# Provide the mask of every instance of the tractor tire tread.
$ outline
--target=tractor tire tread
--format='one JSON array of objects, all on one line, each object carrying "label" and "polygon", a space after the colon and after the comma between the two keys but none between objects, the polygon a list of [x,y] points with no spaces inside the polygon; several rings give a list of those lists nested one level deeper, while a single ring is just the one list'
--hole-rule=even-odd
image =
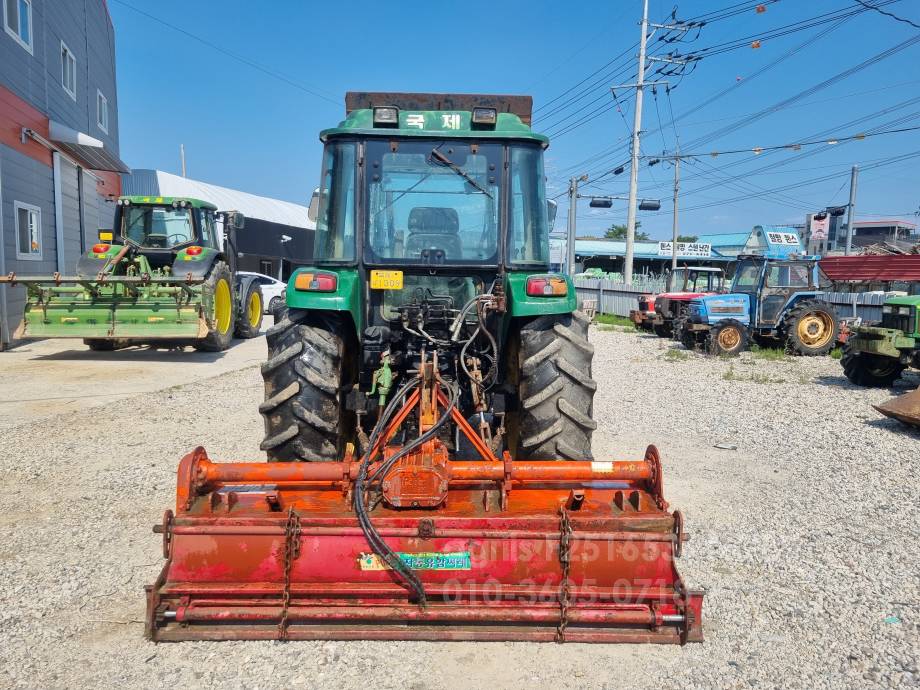
[{"label": "tractor tire tread", "polygon": [[259,409],[265,424],[265,436],[260,447],[267,452],[269,462],[300,461],[332,461],[340,459],[344,446],[342,434],[344,406],[341,394],[346,348],[342,318],[336,314],[282,308],[277,315],[277,324],[270,329],[271,336],[268,340],[268,360],[261,366],[265,385],[265,399]]},{"label": "tractor tire tread", "polygon": [[519,334],[519,439],[515,457],[522,459],[545,460],[561,459],[591,460],[591,435],[596,426],[592,417],[593,399],[597,386],[591,375],[594,347],[588,340],[589,321],[581,312],[541,316],[523,325]]},{"label": "tractor tire tread", "polygon": [[[781,330],[784,335],[786,351],[791,354],[806,356],[819,356],[828,354],[836,344],[840,326],[836,311],[830,304],[822,300],[814,299],[805,299],[794,305],[783,317]],[[833,331],[831,337],[826,344],[816,349],[810,348],[800,341],[796,333],[795,323],[803,316],[812,311],[823,311],[831,317],[833,324]]]}]

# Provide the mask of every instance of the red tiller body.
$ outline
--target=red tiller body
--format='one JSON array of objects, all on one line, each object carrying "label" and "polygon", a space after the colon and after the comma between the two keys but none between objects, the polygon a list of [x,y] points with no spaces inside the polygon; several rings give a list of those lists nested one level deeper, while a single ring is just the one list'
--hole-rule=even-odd
[{"label": "red tiller body", "polygon": [[670,512],[662,494],[661,467],[656,449],[650,446],[643,460],[604,462],[512,461],[507,454],[501,459],[448,462],[435,440],[428,449],[403,459],[386,474],[380,501],[368,512],[378,533],[423,582],[428,603],[421,607],[400,579],[373,552],[352,507],[352,493],[360,464],[350,457],[336,463],[212,463],[201,448],[186,456],[179,466],[176,512],[167,511],[162,527],[166,564],[156,582],[148,588],[147,635],[156,641],[246,639],[329,639],[504,640],[679,643],[702,640],[702,592],[687,590],[673,563],[684,538],[680,513]]}]

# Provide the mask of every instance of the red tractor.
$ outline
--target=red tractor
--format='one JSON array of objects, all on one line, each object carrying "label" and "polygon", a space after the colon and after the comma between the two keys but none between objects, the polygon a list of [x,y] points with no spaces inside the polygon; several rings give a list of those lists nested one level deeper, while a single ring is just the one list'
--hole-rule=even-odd
[{"label": "red tractor", "polygon": [[695,298],[724,292],[724,273],[721,268],[709,267],[686,266],[677,269],[669,275],[667,291],[658,295],[654,302],[655,315],[651,326],[656,335],[663,338],[679,336],[680,329],[689,312],[690,301]]}]

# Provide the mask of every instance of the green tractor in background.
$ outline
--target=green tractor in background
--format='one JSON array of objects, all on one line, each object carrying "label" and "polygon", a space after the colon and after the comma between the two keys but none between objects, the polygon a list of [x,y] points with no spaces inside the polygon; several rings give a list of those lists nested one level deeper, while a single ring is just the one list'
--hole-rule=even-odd
[{"label": "green tractor in background", "polygon": [[[129,345],[155,342],[188,343],[202,351],[221,351],[229,347],[234,335],[248,339],[259,334],[264,310],[261,289],[253,276],[236,274],[235,232],[244,226],[244,217],[236,212],[218,212],[214,204],[191,198],[126,196],[117,200],[113,231],[99,230],[99,242],[78,259],[74,277],[6,275],[0,282],[25,285],[28,292],[23,319],[13,338],[22,339],[53,338],[81,338],[93,350],[112,350]],[[221,224],[227,237],[221,235]]]},{"label": "green tractor in background", "polygon": [[[882,321],[877,324],[856,327],[846,342],[841,360],[845,375],[853,384],[870,387],[888,387],[901,377],[902,372],[909,367],[920,369],[920,295],[890,297],[882,307]],[[885,414],[909,424],[920,426],[920,389],[900,396],[874,408]]]},{"label": "green tractor in background", "polygon": [[[587,339],[589,320],[576,309],[576,295],[570,276],[549,273],[549,233],[555,209],[546,199],[543,154],[549,140],[530,129],[531,98],[516,96],[347,93],[345,121],[319,135],[325,147],[316,210],[314,266],[299,268],[289,279],[285,305],[267,334],[268,360],[263,366],[265,437],[261,445],[271,461],[333,461],[370,447],[385,406],[407,404],[400,387],[424,370],[456,393],[450,404],[498,458],[506,450],[516,459],[591,459],[592,407],[596,385],[592,378],[593,347]],[[476,457],[455,424],[437,428],[453,458]],[[410,420],[401,444],[432,427]]]}]

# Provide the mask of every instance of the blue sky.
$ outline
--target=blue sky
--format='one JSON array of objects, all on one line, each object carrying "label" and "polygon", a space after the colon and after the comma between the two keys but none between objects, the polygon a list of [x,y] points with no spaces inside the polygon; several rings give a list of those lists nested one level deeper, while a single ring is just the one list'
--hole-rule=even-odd
[{"label": "blue sky", "polygon": [[[131,166],[179,172],[179,143],[185,143],[189,177],[304,204],[317,183],[321,150],[317,133],[342,119],[345,90],[431,91],[533,94],[536,129],[554,135],[546,157],[550,195],[564,192],[568,175],[591,172],[585,193],[626,194],[629,174],[598,176],[629,160],[624,141],[632,121],[632,94],[623,90],[621,113],[611,107],[610,84],[635,82],[633,47],[639,36],[640,0],[576,3],[540,2],[338,3],[163,0],[108,0],[116,32],[121,156]],[[643,155],[675,151],[675,129],[685,152],[703,153],[794,143],[826,131],[841,136],[873,129],[920,126],[920,42],[818,91],[813,86],[919,33],[907,24],[867,11],[836,26],[830,23],[702,59],[691,74],[667,77],[675,85],[670,95],[645,93]],[[920,130],[792,152],[710,156],[683,163],[680,226],[688,234],[741,231],[754,225],[802,222],[807,211],[847,202],[850,165],[860,164],[857,217],[899,217],[913,221],[920,201]],[[657,53],[675,49],[685,54],[858,5],[851,0],[780,0],[704,26],[682,43],[652,45]],[[671,166],[640,167],[640,196],[663,199],[660,213],[641,213],[642,228],[658,239],[671,236]],[[579,235],[600,234],[612,223],[625,222],[624,201],[607,211],[579,202]],[[687,19],[739,4],[738,0],[689,0],[678,5],[678,18]],[[130,5],[181,28],[275,74],[250,66],[133,10]],[[920,3],[905,0],[885,5],[885,9],[920,24]],[[650,20],[665,22],[673,6],[663,0],[650,0]],[[683,114],[731,86],[726,95],[681,119]],[[796,48],[796,52],[758,77],[755,72]],[[768,110],[804,90],[805,95],[784,107]],[[919,157],[890,162],[890,158],[916,152]],[[691,143],[713,133],[719,136],[694,147]],[[626,56],[589,77],[624,51]],[[557,231],[567,210],[562,198]],[[678,120],[672,127],[670,107]]]}]

